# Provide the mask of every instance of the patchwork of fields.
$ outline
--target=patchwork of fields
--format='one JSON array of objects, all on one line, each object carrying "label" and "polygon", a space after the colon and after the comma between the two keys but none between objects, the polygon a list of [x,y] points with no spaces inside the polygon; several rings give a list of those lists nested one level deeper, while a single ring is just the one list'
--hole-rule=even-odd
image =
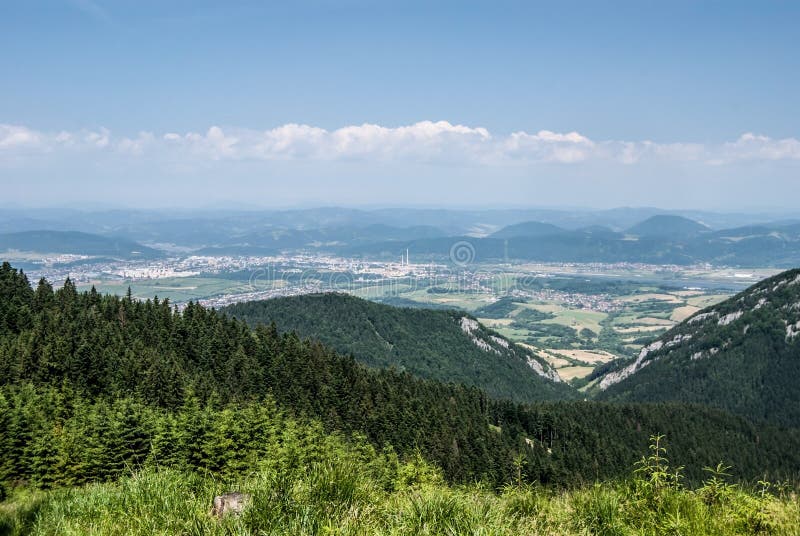
[{"label": "patchwork of fields", "polygon": [[[613,298],[621,305],[616,311],[606,312],[574,308],[564,303],[539,301],[525,301],[513,302],[513,308],[502,318],[478,318],[483,322],[510,339],[530,345],[557,370],[564,380],[572,382],[587,378],[597,366],[620,357],[629,357],[635,355],[647,339],[656,337],[701,309],[730,297],[730,293],[679,290],[652,292],[650,288],[643,287],[628,294]],[[537,320],[526,320],[525,311],[536,311],[549,317]]]}]

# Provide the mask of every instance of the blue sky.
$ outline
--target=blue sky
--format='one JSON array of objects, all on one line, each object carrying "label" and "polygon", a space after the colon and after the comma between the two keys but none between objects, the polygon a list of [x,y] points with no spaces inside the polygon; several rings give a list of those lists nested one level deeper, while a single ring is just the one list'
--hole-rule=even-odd
[{"label": "blue sky", "polygon": [[201,205],[223,201],[272,206],[327,204],[421,205],[652,205],[714,209],[792,207],[787,193],[800,193],[800,2],[467,2],[208,2],[188,1],[132,2],[11,0],[0,4],[0,178],[9,203],[110,202],[142,206]]}]

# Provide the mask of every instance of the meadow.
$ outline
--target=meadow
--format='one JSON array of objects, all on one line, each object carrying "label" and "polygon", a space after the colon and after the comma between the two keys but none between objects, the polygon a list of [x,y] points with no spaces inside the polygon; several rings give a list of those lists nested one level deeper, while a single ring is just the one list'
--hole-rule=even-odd
[{"label": "meadow", "polygon": [[[341,444],[307,467],[282,464],[259,468],[243,476],[231,477],[166,469],[137,471],[114,482],[43,491],[20,489],[0,505],[0,536],[41,535],[250,535],[534,535],[667,535],[800,534],[800,503],[795,492],[784,486],[763,482],[752,488],[728,483],[726,466],[708,467],[708,479],[694,490],[681,486],[680,469],[670,468],[659,436],[626,480],[591,484],[576,489],[562,490],[522,483],[523,475],[498,491],[479,485],[447,486],[438,470],[418,458],[399,464],[395,458],[353,452]],[[213,496],[235,489],[251,496],[242,515],[232,514],[219,519],[209,513]]]}]

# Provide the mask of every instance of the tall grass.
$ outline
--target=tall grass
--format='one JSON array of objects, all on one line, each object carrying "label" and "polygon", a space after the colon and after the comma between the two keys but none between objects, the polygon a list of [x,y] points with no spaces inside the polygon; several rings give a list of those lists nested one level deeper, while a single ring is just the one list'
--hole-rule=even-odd
[{"label": "tall grass", "polygon": [[[286,476],[273,472],[262,472],[228,483],[208,476],[170,470],[149,470],[127,476],[117,482],[49,491],[14,491],[10,500],[0,505],[0,535],[213,535],[250,534],[439,535],[596,534],[600,535],[667,534],[708,535],[750,534],[800,534],[800,509],[796,495],[777,496],[734,488],[722,500],[710,504],[702,491],[679,489],[666,490],[657,508],[638,498],[631,483],[606,483],[567,492],[557,492],[528,486],[510,487],[500,493],[477,486],[451,488],[440,484],[405,487],[387,492],[356,466],[317,464],[303,475]],[[213,495],[233,489],[252,494],[254,500],[242,516],[217,520],[208,513]]]},{"label": "tall grass", "polygon": [[[336,437],[328,437],[326,448],[314,449],[314,456],[304,458],[302,463],[288,463],[295,448],[288,445],[245,475],[236,477],[174,469],[147,468],[113,482],[44,491],[22,488],[12,489],[8,499],[0,503],[0,536],[35,535],[349,535],[602,535],[688,535],[775,534],[800,535],[800,502],[793,490],[763,482],[753,490],[727,482],[728,467],[708,468],[709,477],[698,490],[682,487],[679,468],[670,468],[660,437],[655,438],[649,455],[641,459],[628,481],[599,483],[565,492],[515,482],[499,492],[478,484],[458,487],[446,486],[439,471],[417,456],[401,464],[390,449],[380,453],[372,449],[349,446]],[[233,490],[251,494],[253,500],[242,515],[218,520],[209,513],[214,495]]]}]

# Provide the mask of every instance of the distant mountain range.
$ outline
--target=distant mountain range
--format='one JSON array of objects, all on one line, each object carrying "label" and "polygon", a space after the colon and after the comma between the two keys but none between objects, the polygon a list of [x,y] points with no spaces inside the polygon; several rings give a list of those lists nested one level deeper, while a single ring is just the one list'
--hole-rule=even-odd
[{"label": "distant mountain range", "polygon": [[[730,215],[700,212],[660,211],[648,208],[626,208],[603,211],[568,210],[497,210],[475,211],[412,209],[366,210],[331,208],[254,212],[113,211],[96,213],[69,211],[26,211],[0,210],[0,232],[5,231],[6,240],[0,247],[60,253],[81,253],[95,255],[157,255],[156,249],[177,247],[205,255],[266,255],[299,250],[365,258],[396,259],[408,248],[417,261],[448,261],[453,244],[466,240],[475,251],[470,261],[615,262],[667,263],[684,265],[699,263],[748,267],[788,267],[800,264],[800,223],[788,215]],[[67,229],[82,234],[57,238],[52,234]]]},{"label": "distant mountain range", "polygon": [[0,234],[0,252],[14,250],[30,252],[71,254],[125,258],[152,258],[160,255],[159,251],[124,238],[114,238],[73,231],[40,231],[42,230]]},{"label": "distant mountain range", "polygon": [[436,227],[451,235],[470,234],[482,228],[488,234],[506,226],[532,221],[548,223],[569,230],[575,230],[592,226],[604,226],[620,232],[656,215],[675,215],[701,222],[715,230],[774,222],[800,222],[800,212],[725,213],[693,210],[667,210],[651,207],[624,207],[602,210],[575,208],[494,209],[478,210],[406,208],[362,209],[335,207],[278,210],[163,209],[155,210],[129,209],[96,210],[0,208],[0,233],[44,229],[54,230],[65,229],[102,234],[129,234],[138,241],[168,241],[195,226],[207,231],[213,227],[232,235],[267,228],[310,229],[344,227],[363,227],[375,224],[404,228],[418,225]]},{"label": "distant mountain range", "polygon": [[786,426],[800,427],[800,288],[800,269],[794,269],[765,280],[727,300],[697,313],[642,349],[635,361],[622,363],[599,380],[600,400],[651,402],[674,401],[700,403],[724,409],[757,420],[767,421]]},{"label": "distant mountain range", "polygon": [[222,312],[254,325],[275,323],[280,331],[295,331],[301,336],[319,340],[339,352],[351,355],[368,366],[403,370],[420,377],[481,387],[493,396],[527,402],[577,397],[577,393],[561,381],[556,371],[529,349],[518,345],[484,326],[471,316],[461,311],[415,309],[378,304],[348,295],[328,293],[274,299],[237,304],[223,308]]},{"label": "distant mountain range", "polygon": [[312,248],[325,250],[347,247],[357,247],[362,244],[368,244],[385,241],[407,241],[447,236],[445,232],[435,227],[421,225],[404,228],[394,227],[381,224],[373,224],[363,227],[352,226],[314,229],[270,229],[227,238],[220,244],[199,249],[198,254],[249,254],[260,252],[267,254],[292,249]]},{"label": "distant mountain range", "polygon": [[[710,227],[685,217],[676,215],[663,214],[650,217],[632,226],[623,232],[616,233],[644,238],[683,238],[697,235],[701,233],[711,231]],[[502,239],[528,237],[527,238],[569,234],[571,232],[581,233],[593,235],[597,234],[602,235],[616,234],[610,227],[594,225],[572,230],[565,229],[549,223],[534,221],[530,221],[507,226],[493,233],[488,237]]]},{"label": "distant mountain range", "polygon": [[384,242],[343,248],[348,255],[387,255],[408,248],[417,256],[446,259],[454,243],[464,241],[468,242],[474,250],[473,262],[485,262],[502,260],[527,260],[547,262],[630,262],[685,265],[699,263],[710,263],[718,265],[757,267],[762,266],[788,267],[800,264],[800,226],[796,224],[774,224],[713,231],[702,224],[682,217],[661,215],[652,217],[621,232],[602,227],[594,226],[576,230],[568,230],[540,222],[527,222],[506,227],[485,238],[477,238],[468,236],[428,238],[405,242]]}]

